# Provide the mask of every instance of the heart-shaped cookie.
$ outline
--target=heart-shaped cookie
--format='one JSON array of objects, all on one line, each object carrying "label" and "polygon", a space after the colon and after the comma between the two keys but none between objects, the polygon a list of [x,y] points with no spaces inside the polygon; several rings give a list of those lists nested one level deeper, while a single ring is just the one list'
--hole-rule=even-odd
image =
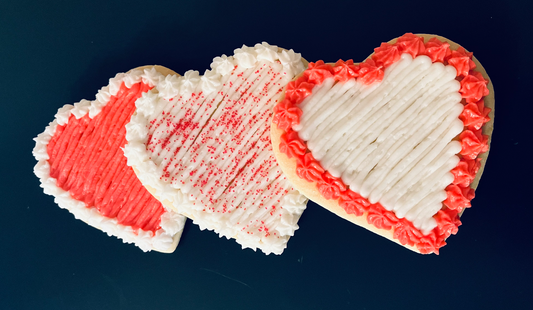
[{"label": "heart-shaped cookie", "polygon": [[55,197],[55,201],[59,206],[68,210],[78,219],[111,235],[116,236],[127,243],[134,243],[144,251],[154,250],[162,252],[173,252],[179,241],[186,218],[174,212],[169,211],[144,188],[137,178],[132,168],[126,165],[126,159],[121,148],[126,144],[125,136],[126,132],[125,125],[129,120],[135,109],[135,100],[155,86],[161,80],[173,71],[160,66],[146,66],[122,73],[111,79],[108,85],[99,91],[94,101],[83,100],[73,105],[66,105],[59,109],[54,121],[40,134],[35,138],[36,144],[33,153],[38,162],[34,169],[35,174],[39,177],[44,192]]},{"label": "heart-shaped cookie", "polygon": [[271,111],[286,84],[305,67],[299,54],[263,43],[250,47],[245,46],[235,50],[234,56],[215,57],[210,68],[201,77],[197,71],[188,71],[181,77],[170,76],[136,102],[137,109],[130,122],[126,127],[128,143],[125,148],[128,164],[133,166],[143,184],[168,207],[190,218],[203,229],[213,230],[222,236],[233,238],[245,248],[260,249],[265,253],[281,254],[289,238],[298,227],[297,222],[306,205],[306,198],[295,191],[280,170],[274,157],[270,140],[270,127]]},{"label": "heart-shaped cookie", "polygon": [[274,150],[281,167],[295,187],[312,200],[340,216],[420,253],[436,253],[450,234],[455,234],[460,223],[459,216],[465,208],[469,207],[487,158],[494,110],[493,88],[483,67],[470,53],[452,41],[433,35],[414,35],[409,33],[382,45],[362,64],[339,60],[336,64],[311,63],[306,71],[287,86],[284,99],[274,108],[272,135]]}]

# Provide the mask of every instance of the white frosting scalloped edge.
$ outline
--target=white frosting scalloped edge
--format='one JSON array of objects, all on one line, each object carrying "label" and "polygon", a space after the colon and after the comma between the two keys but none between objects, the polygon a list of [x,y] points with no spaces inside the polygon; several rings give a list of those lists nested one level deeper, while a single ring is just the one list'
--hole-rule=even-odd
[{"label": "white frosting scalloped edge", "polygon": [[172,249],[179,240],[186,220],[186,217],[169,210],[161,216],[161,228],[155,232],[139,229],[135,230],[130,226],[118,224],[116,219],[103,216],[94,208],[89,208],[82,202],[73,198],[69,193],[56,185],[56,179],[50,176],[50,167],[48,162],[47,145],[54,134],[58,125],[63,125],[67,123],[70,116],[73,115],[78,119],[89,113],[89,118],[94,118],[108,102],[111,96],[116,95],[123,81],[128,88],[136,83],[141,82],[154,87],[159,81],[164,79],[163,75],[159,73],[153,68],[144,70],[136,69],[126,73],[120,73],[109,80],[109,85],[99,90],[94,101],[83,100],[73,105],[68,104],[59,109],[55,116],[55,120],[49,124],[41,134],[34,138],[36,144],[32,152],[38,162],[34,168],[34,173],[39,179],[45,194],[55,196],[54,201],[62,208],[66,209],[78,219],[105,232],[110,236],[115,236],[127,243],[133,243],[144,251],[156,250],[164,252]]},{"label": "white frosting scalloped edge", "polygon": [[220,83],[222,76],[226,76],[233,70],[236,65],[245,68],[250,68],[256,65],[258,61],[265,60],[271,62],[279,61],[283,67],[286,76],[291,78],[302,72],[305,68],[300,53],[296,53],[292,50],[281,50],[276,46],[270,45],[263,41],[261,44],[257,44],[253,47],[248,47],[244,45],[240,48],[234,50],[234,56],[229,56],[223,55],[219,57],[215,57],[211,65],[211,70],[206,70],[203,76],[200,76],[198,71],[190,70],[185,73],[182,77],[173,76],[169,75],[157,85],[159,96],[167,100],[171,98],[175,97],[179,94],[186,99],[196,90],[201,91],[206,95],[210,94]]},{"label": "white frosting scalloped edge", "polygon": [[[152,90],[143,94],[136,102],[136,110],[126,128],[126,138],[128,142],[124,148],[124,153],[128,160],[127,164],[134,167],[139,172],[138,177],[143,185],[152,187],[154,196],[161,201],[169,200],[175,211],[192,219],[195,224],[199,225],[201,230],[213,230],[221,236],[228,238],[235,238],[235,231],[223,226],[215,220],[210,218],[215,214],[206,214],[199,219],[200,213],[195,211],[191,200],[177,188],[159,178],[161,174],[155,163],[150,159],[150,155],[146,149],[149,117],[153,114],[161,112],[157,109],[159,99],[167,101],[178,96],[188,98],[195,92],[202,92],[207,95],[213,92],[221,83],[223,77],[230,74],[235,67],[251,68],[261,61],[280,62],[288,82],[295,76],[305,69],[300,53],[296,53],[292,50],[281,50],[264,42],[253,47],[244,46],[234,51],[235,55],[215,57],[211,65],[211,70],[206,70],[203,76],[199,76],[199,71],[189,70],[182,76],[168,75]],[[298,228],[297,222],[306,207],[307,198],[295,190],[284,196],[281,206],[283,210],[281,220],[276,228],[279,233],[279,242],[268,242],[274,239],[265,239],[268,243],[259,240],[254,236],[247,236],[241,235],[236,241],[241,244],[243,248],[260,249],[266,254],[281,254],[286,246],[288,240]]]}]

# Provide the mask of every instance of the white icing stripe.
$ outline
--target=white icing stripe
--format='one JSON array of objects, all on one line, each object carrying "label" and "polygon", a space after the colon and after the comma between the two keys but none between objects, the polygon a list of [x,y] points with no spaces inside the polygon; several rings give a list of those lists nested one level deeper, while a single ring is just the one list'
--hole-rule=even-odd
[{"label": "white icing stripe", "polygon": [[89,208],[82,202],[71,197],[69,193],[56,185],[56,180],[50,176],[50,167],[48,161],[47,145],[54,134],[58,125],[66,125],[71,114],[78,119],[83,117],[89,113],[89,117],[93,118],[100,113],[111,97],[117,94],[123,81],[127,87],[142,81],[152,87],[163,77],[154,68],[141,70],[133,70],[126,74],[118,74],[109,81],[109,85],[99,90],[94,101],[81,100],[73,105],[66,105],[59,109],[54,121],[40,134],[34,139],[36,143],[33,153],[38,162],[34,168],[34,172],[39,179],[44,192],[55,197],[54,201],[62,208],[67,209],[75,218],[83,221],[90,225],[103,231],[111,236],[115,236],[127,243],[133,243],[144,251],[149,251],[153,249],[161,251],[167,251],[174,241],[174,236],[183,230],[186,218],[172,211],[168,211],[161,216],[161,228],[154,233],[150,231],[145,231],[141,229],[133,230],[132,227],[119,224],[116,218],[111,219],[101,215],[95,208]]},{"label": "white icing stripe", "polygon": [[414,59],[408,54],[403,54],[400,60],[386,69],[383,81],[366,86],[352,80],[344,83],[335,83],[333,78],[326,79],[321,85],[315,87],[312,94],[301,103],[303,113],[299,125],[292,127],[307,144],[313,155],[332,176],[339,177],[353,190],[374,203],[380,202],[387,210],[392,210],[400,218],[405,217],[426,234],[437,225],[432,217],[442,206],[442,201],[446,199],[444,188],[454,180],[450,170],[457,165],[460,143],[451,140],[464,129],[462,122],[458,119],[463,107],[460,103],[459,82],[455,80],[456,74],[455,68],[431,61],[428,56],[419,56]]},{"label": "white icing stripe", "polygon": [[[253,146],[254,141],[261,140],[265,140],[269,139],[269,129],[264,123],[269,119],[270,111],[263,108],[267,105],[265,99],[272,98],[275,96],[271,93],[264,97],[254,106],[250,104],[245,105],[252,109],[245,113],[246,117],[238,124],[238,128],[232,133],[222,135],[222,137],[226,136],[233,143],[230,147],[234,148],[235,152],[241,152],[246,154],[240,162],[240,166],[231,169],[232,174],[225,177],[229,180],[234,178],[236,173],[240,171],[247,162],[253,156],[254,152],[245,148]],[[234,137],[238,132],[247,132],[247,133],[242,140],[235,140]],[[220,165],[225,167],[232,158],[228,155],[225,160]],[[274,97],[279,97],[280,87],[275,87],[274,92],[279,94]],[[223,187],[219,187],[218,192],[215,198],[223,191]],[[260,94],[256,93],[251,94],[256,98],[260,99]],[[213,185],[213,179],[207,186]],[[244,105],[242,99],[240,105]],[[255,152],[262,152],[260,149]],[[261,82],[256,84],[261,86]],[[219,152],[223,151],[220,147]],[[217,126],[218,128],[222,128],[222,126]],[[221,139],[226,141],[225,137]],[[254,91],[250,89],[247,91]]]},{"label": "white icing stripe", "polygon": [[[367,145],[372,141],[381,142],[387,137],[394,133],[397,134],[399,129],[404,131],[410,128],[413,130],[413,126],[420,126],[425,120],[423,117],[422,122],[418,122],[405,123],[406,119],[412,118],[413,114],[413,110],[418,113],[421,107],[422,107],[432,100],[431,98],[424,101],[420,100],[419,99],[417,104],[411,106],[408,110],[403,113],[399,113],[398,109],[403,106],[397,102],[392,102],[388,105],[395,108],[382,113],[382,117],[375,117],[373,123],[367,120],[361,125],[360,129],[356,130],[352,128],[350,131],[366,133],[359,136],[355,135],[348,137],[348,143],[358,146]],[[381,122],[389,122],[392,124],[386,128],[377,128],[377,130],[371,127],[375,126],[375,124]],[[335,158],[335,166],[346,159],[348,153],[343,153],[341,158]],[[356,157],[360,149],[358,147],[351,155],[352,157]],[[360,141],[364,138],[363,142]]]},{"label": "white icing stripe", "polygon": [[[236,101],[238,94],[236,88],[240,87],[243,80],[239,78],[237,81],[237,76],[241,75],[246,79],[254,70],[237,70],[230,76],[224,77],[221,83],[222,87],[220,91],[217,92],[218,96],[214,100],[210,107],[206,111],[208,112],[201,111],[200,116],[202,119],[196,131],[192,132],[189,136],[195,137],[199,134],[203,127],[207,125],[208,120],[212,118],[218,118],[224,109],[224,103],[228,101]],[[190,156],[189,151],[191,144],[187,145],[189,147],[181,148],[178,154],[171,159],[175,162],[191,160],[188,158],[183,156]],[[202,145],[200,152],[207,152],[208,150],[207,145]],[[190,173],[195,167],[194,165],[189,165],[187,173]],[[178,101],[177,105],[182,107],[191,105],[188,101],[181,106]],[[223,106],[216,110],[222,102]],[[190,143],[194,142],[194,139],[190,139]],[[175,118],[180,120],[180,115]],[[213,116],[213,111],[217,111]],[[171,111],[169,115],[174,115]],[[231,86],[230,85],[236,86],[235,88]]]},{"label": "white icing stripe", "polygon": [[[212,122],[207,125],[206,129],[214,128],[215,132],[213,135],[217,137],[217,141],[211,141],[211,143],[201,145],[200,147],[196,152],[203,155],[198,156],[200,157],[205,156],[209,153],[211,154],[210,157],[218,157],[221,155],[222,149],[216,147],[216,143],[224,143],[225,138],[221,131],[223,127],[216,124],[211,124]],[[225,104],[221,104],[217,110],[217,112],[213,115],[212,119],[218,119],[221,115],[222,111],[228,108]],[[186,173],[190,173],[190,172],[198,169],[198,167],[201,163],[197,161],[197,162],[189,164],[186,168]],[[182,189],[189,194],[190,188],[198,179],[190,178],[191,182]],[[199,170],[194,176],[200,176],[205,171]],[[228,183],[230,176],[226,175],[225,178]],[[191,196],[196,197],[196,193],[190,193]],[[207,184],[208,187],[213,186],[211,182]],[[188,153],[187,156],[191,157],[195,155]],[[217,150],[213,152],[209,151],[214,148]],[[224,166],[224,158],[222,163],[221,166]],[[229,98],[228,101],[232,101],[233,98]],[[210,180],[214,183],[214,178]],[[226,160],[229,157],[225,157]],[[206,168],[205,164],[203,167]]]},{"label": "white icing stripe", "polygon": [[[306,205],[306,198],[293,190],[279,168],[273,154],[270,142],[270,125],[271,111],[282,92],[283,87],[298,73],[304,70],[300,55],[291,51],[278,52],[277,47],[263,43],[251,48],[245,46],[235,51],[235,56],[217,56],[202,78],[193,73],[169,80],[162,88],[158,87],[137,101],[137,112],[126,127],[128,142],[124,149],[129,163],[140,172],[139,177],[143,183],[156,189],[155,196],[166,195],[178,211],[190,217],[203,229],[214,230],[222,236],[233,238],[244,247],[258,248],[267,253],[280,254],[286,246],[287,241],[298,227],[297,222]],[[209,76],[209,83],[199,82],[195,89],[182,87],[190,77],[204,81],[204,76]]]}]

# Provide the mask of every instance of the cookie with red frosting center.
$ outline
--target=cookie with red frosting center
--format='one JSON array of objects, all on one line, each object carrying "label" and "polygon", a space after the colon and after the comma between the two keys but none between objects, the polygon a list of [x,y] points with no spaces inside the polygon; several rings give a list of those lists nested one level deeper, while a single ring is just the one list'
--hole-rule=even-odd
[{"label": "cookie with red frosting center", "polygon": [[233,57],[224,55],[214,58],[211,68],[201,76],[197,71],[187,71],[183,77],[169,76],[137,101],[137,109],[127,127],[128,143],[125,148],[125,154],[144,185],[168,207],[190,218],[203,229],[213,230],[221,236],[233,238],[245,248],[259,249],[265,253],[281,254],[289,238],[298,227],[297,222],[306,205],[306,198],[293,189],[275,160],[270,139],[270,127],[271,111],[281,94],[284,86],[297,74],[304,70],[305,65],[299,54],[263,43],[250,47],[245,46],[235,50]]},{"label": "cookie with red frosting center", "polygon": [[321,61],[310,63],[308,69],[286,86],[283,100],[274,108],[272,135],[275,154],[282,169],[295,187],[312,200],[342,217],[420,253],[437,253],[451,234],[457,233],[462,212],[469,207],[487,159],[494,112],[494,91],[488,75],[472,53],[450,40],[434,35],[416,35],[409,33],[387,43],[382,43],[367,60],[358,64],[351,60],[328,64]]},{"label": "cookie with red frosting center", "polygon": [[73,105],[66,105],[59,109],[54,120],[44,131],[35,138],[36,144],[33,153],[38,162],[34,169],[35,174],[39,177],[44,192],[55,197],[55,201],[60,207],[68,210],[78,219],[111,235],[118,237],[127,243],[133,243],[145,251],[154,250],[162,252],[173,252],[179,241],[185,221],[185,217],[167,209],[144,188],[125,158],[122,149],[126,143],[126,124],[135,110],[135,101],[144,93],[150,90],[173,71],[160,66],[146,66],[122,73],[111,79],[108,85],[99,91],[94,101],[83,100]]}]

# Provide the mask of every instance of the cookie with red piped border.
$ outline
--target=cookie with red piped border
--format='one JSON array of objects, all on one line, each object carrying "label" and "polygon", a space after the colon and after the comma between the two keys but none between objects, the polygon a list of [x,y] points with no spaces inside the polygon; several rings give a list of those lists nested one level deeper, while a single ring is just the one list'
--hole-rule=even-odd
[{"label": "cookie with red piped border", "polygon": [[144,66],[117,75],[109,81],[109,85],[100,89],[93,101],[83,100],[73,105],[66,105],[59,109],[54,119],[44,131],[35,138],[36,145],[32,153],[38,162],[33,170],[39,178],[44,192],[55,197],[54,201],[62,208],[66,209],[78,219],[128,243],[133,243],[144,251],[154,250],[169,253],[174,251],[180,239],[186,218],[172,211],[168,210],[145,189],[137,178],[132,168],[128,166],[122,149],[126,143],[126,124],[135,110],[135,101],[144,93],[150,90],[168,75],[175,72],[161,66]]},{"label": "cookie with red piped border", "polygon": [[233,238],[244,248],[260,249],[264,253],[281,254],[290,238],[298,227],[297,222],[306,206],[307,199],[294,190],[278,166],[273,153],[270,137],[271,112],[287,83],[307,65],[298,53],[262,43],[251,47],[243,46],[235,50],[233,56],[215,57],[210,68],[201,76],[198,71],[188,71],[181,77],[171,76],[138,99],[136,112],[127,126],[128,143],[125,148],[125,154],[143,184],[169,208],[190,218],[203,229],[213,230],[222,237]]},{"label": "cookie with red piped border", "polygon": [[487,159],[494,115],[494,90],[486,71],[472,53],[448,39],[434,35],[408,33],[374,49],[374,53],[362,63],[340,60],[332,65],[319,61],[309,64],[309,68],[287,85],[283,99],[275,106],[271,134],[275,154],[282,169],[295,188],[312,200],[343,218],[420,253],[437,253],[449,236],[457,233],[462,212],[469,207]]}]

